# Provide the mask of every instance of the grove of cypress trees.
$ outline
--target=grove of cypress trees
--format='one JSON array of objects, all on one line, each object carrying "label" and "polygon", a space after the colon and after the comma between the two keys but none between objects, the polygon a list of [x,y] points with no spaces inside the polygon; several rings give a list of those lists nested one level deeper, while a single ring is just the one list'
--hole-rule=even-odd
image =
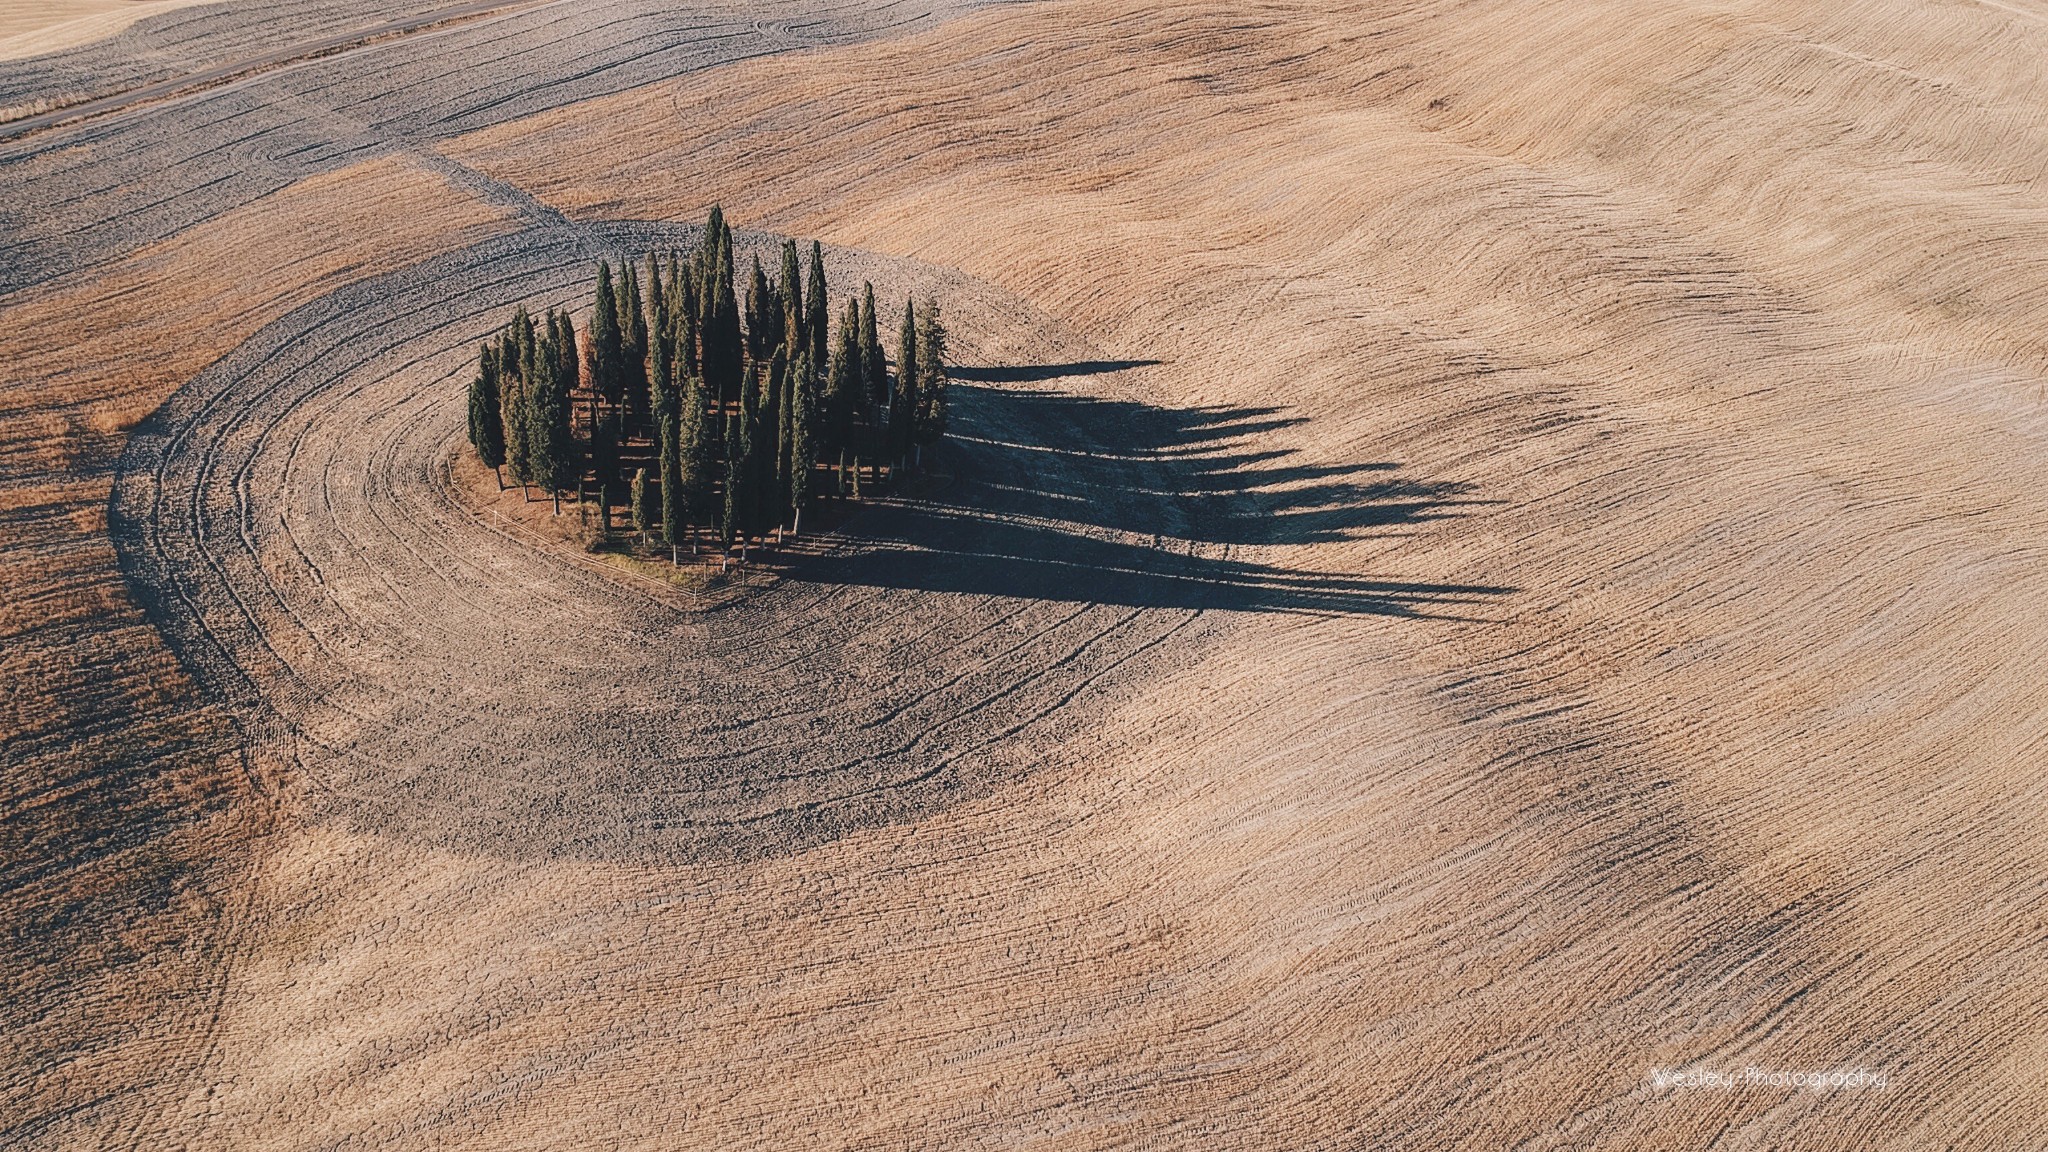
[{"label": "grove of cypress trees", "polygon": [[503,476],[498,471],[505,463],[505,433],[499,395],[499,376],[497,351],[489,342],[480,347],[478,373],[471,383],[468,399],[468,420],[470,441],[484,464],[492,468],[498,479],[499,489],[503,489]]},{"label": "grove of cypress trees", "polygon": [[811,248],[806,288],[804,296],[807,320],[805,327],[810,347],[811,361],[814,371],[822,371],[829,360],[828,329],[829,316],[828,291],[823,263],[821,245],[814,240]]}]

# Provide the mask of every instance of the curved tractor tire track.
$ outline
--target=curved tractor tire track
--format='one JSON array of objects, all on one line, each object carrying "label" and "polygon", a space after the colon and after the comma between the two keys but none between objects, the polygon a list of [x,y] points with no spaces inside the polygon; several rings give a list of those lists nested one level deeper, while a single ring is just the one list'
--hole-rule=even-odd
[{"label": "curved tractor tire track", "polygon": [[[695,612],[532,548],[485,523],[455,500],[446,463],[463,441],[465,373],[475,344],[513,309],[575,303],[588,294],[589,251],[687,247],[689,229],[609,224],[580,236],[549,228],[504,238],[342,291],[281,319],[181,390],[137,432],[123,460],[110,515],[125,573],[186,666],[232,707],[258,754],[282,758],[315,817],[513,857],[560,854],[649,860],[779,853],[985,790],[1000,774],[990,748],[1038,725],[1077,724],[1159,660],[1186,659],[1219,618],[1200,605],[1094,602],[1081,588],[1020,586],[1003,559],[932,545],[933,509],[883,499],[813,558],[735,602]],[[949,447],[944,523],[979,536],[1030,520],[1037,544],[1125,548],[1165,567],[1219,550],[1167,551],[1134,533],[1077,526],[1072,536],[1046,532],[1016,504],[1015,484],[977,485],[977,474],[1011,476],[1002,445],[1059,443],[1031,462],[1065,498],[1085,489],[1123,522],[1175,523],[1173,457],[1128,457],[1129,421],[1109,411],[1088,430],[1058,407],[975,402],[1003,391],[965,388],[954,421],[973,436]],[[882,299],[940,291],[965,345],[1068,364],[1080,358],[1029,308],[981,284],[908,263],[835,252],[836,283],[874,279]]]}]

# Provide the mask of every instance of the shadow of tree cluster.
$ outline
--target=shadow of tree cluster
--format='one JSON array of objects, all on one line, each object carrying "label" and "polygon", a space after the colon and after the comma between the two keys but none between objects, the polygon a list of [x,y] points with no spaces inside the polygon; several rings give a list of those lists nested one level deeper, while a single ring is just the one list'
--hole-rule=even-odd
[{"label": "shadow of tree cluster", "polygon": [[856,531],[865,546],[806,559],[791,574],[816,581],[1148,607],[1463,618],[1470,608],[1516,591],[1500,586],[1426,583],[1282,567],[1234,556],[1246,547],[1327,544],[1457,516],[1489,503],[1465,484],[1402,477],[1395,463],[1293,464],[1294,449],[1249,447],[1258,436],[1306,422],[1275,407],[1169,408],[1015,385],[1142,366],[1149,360],[953,370],[952,427],[935,467],[955,479],[926,498],[893,501],[861,517]]}]

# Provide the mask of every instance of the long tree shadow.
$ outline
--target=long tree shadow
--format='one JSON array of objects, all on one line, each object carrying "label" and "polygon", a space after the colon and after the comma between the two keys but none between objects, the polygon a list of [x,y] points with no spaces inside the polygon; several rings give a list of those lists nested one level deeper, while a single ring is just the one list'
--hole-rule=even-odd
[{"label": "long tree shadow", "polygon": [[[956,369],[951,432],[935,465],[955,479],[926,499],[892,501],[860,519],[859,545],[800,561],[791,575],[815,581],[1157,607],[1469,618],[1473,608],[1517,590],[1486,584],[1440,584],[1282,567],[1237,555],[1253,546],[1326,544],[1397,532],[1501,502],[1478,498],[1467,484],[1400,477],[1396,463],[1289,464],[1293,449],[1255,447],[1256,437],[1306,422],[1275,408],[1215,407],[1176,409],[1042,389],[961,383],[997,378],[995,369]],[[1049,379],[1143,362],[1015,368],[1015,380]]]}]

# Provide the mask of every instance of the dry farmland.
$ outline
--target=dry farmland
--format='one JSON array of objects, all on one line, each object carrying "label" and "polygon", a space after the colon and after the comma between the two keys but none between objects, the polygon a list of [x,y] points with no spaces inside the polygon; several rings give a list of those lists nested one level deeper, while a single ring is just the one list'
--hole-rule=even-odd
[{"label": "dry farmland", "polygon": [[[2038,1148],[2048,1139],[2048,67],[2048,5],[2007,2],[1035,3],[145,3],[79,3],[25,4],[0,30],[0,735],[0,1148]],[[719,202],[744,254],[821,237],[835,295],[942,296],[954,341],[953,424],[932,485],[876,497],[709,596],[666,592],[540,546],[463,497],[465,390],[478,342],[518,307],[585,306],[599,257],[691,246]],[[1802,1088],[1770,1074],[1861,1071],[1878,1082]]]}]

